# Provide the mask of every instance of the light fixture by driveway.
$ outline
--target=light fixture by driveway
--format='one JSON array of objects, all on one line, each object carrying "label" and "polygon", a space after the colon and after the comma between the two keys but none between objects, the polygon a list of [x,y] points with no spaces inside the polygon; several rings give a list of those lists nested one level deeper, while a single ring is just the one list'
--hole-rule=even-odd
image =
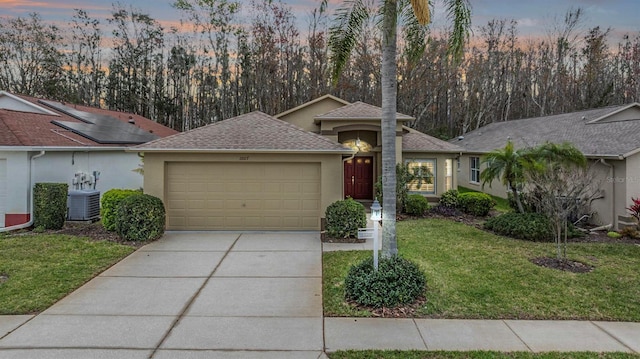
[{"label": "light fixture by driveway", "polygon": [[371,214],[370,218],[373,223],[373,249],[374,267],[376,271],[378,268],[378,250],[379,246],[378,229],[379,222],[382,218],[382,208],[380,204],[376,198],[371,207]]}]

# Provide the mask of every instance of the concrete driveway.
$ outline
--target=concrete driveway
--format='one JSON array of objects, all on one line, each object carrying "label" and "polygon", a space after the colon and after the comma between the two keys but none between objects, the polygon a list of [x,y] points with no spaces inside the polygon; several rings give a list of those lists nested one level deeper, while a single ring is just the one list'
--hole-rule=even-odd
[{"label": "concrete driveway", "polygon": [[318,233],[232,233],[210,232],[168,232],[162,239],[144,247],[103,273],[38,316],[19,317],[27,322],[16,321],[16,329],[8,327],[0,335],[14,331],[0,339],[0,357],[7,358],[294,358],[323,358],[323,333],[321,273],[321,244]]}]

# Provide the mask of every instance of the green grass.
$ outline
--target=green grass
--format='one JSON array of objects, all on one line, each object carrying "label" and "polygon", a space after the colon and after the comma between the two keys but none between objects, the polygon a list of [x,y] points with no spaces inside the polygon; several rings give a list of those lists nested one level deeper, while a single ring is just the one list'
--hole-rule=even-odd
[{"label": "green grass", "polygon": [[[495,210],[499,211],[500,212],[508,212],[512,211],[512,210],[507,199],[501,197],[495,196],[490,196],[496,201],[496,205]],[[458,186],[458,192],[460,193],[471,192],[480,192],[469,188]]]},{"label": "green grass", "polygon": [[[401,255],[418,263],[425,273],[427,280],[426,304],[417,311],[418,316],[437,318],[534,319],[562,319],[640,321],[640,246],[620,244],[582,243],[568,244],[569,258],[595,266],[595,271],[578,274],[541,267],[531,263],[528,259],[543,256],[556,256],[554,243],[535,243],[505,238],[453,221],[434,219],[399,221],[397,225],[399,251]],[[325,314],[329,316],[370,316],[368,312],[357,310],[344,303],[343,280],[350,266],[371,253],[367,252],[337,252],[323,254],[324,277],[323,288]]]},{"label": "green grass", "polygon": [[421,351],[391,351],[368,350],[364,351],[340,351],[328,354],[329,359],[464,359],[549,359],[616,359],[639,358],[639,354],[615,353],[568,352],[559,353],[555,352],[549,353],[537,353],[519,352],[505,353],[501,352],[479,351],[460,352],[438,351],[431,352]]},{"label": "green grass", "polygon": [[134,251],[132,247],[109,242],[92,241],[86,238],[60,235],[24,235],[20,236],[0,236],[0,315],[37,313],[45,309],[98,274]]}]

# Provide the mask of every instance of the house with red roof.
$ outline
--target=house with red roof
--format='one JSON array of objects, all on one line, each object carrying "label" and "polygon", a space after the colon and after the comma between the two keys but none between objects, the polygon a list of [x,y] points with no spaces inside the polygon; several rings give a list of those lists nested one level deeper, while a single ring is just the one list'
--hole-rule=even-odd
[{"label": "house with red roof", "polygon": [[176,131],[143,117],[132,114],[21,96],[0,91],[0,230],[28,225],[32,219],[32,188],[35,183],[44,182],[68,183],[70,190],[96,190],[102,193],[113,188],[142,188],[143,177],[138,170],[143,162],[137,153],[125,152],[128,147],[176,134]]},{"label": "house with red roof", "polygon": [[[133,147],[129,150],[145,154],[144,192],[162,198],[167,210],[167,230],[319,230],[327,206],[336,201],[348,197],[363,201],[374,200],[375,184],[381,176],[381,128],[382,108],[361,102],[350,103],[329,94],[274,116],[259,112],[253,112]],[[405,163],[414,170],[426,168],[431,180],[421,183],[410,183],[410,191],[435,200],[447,190],[456,188],[456,172],[452,167],[464,149],[454,144],[445,142],[412,129],[407,126],[414,118],[397,113],[396,144],[396,163]]]}]

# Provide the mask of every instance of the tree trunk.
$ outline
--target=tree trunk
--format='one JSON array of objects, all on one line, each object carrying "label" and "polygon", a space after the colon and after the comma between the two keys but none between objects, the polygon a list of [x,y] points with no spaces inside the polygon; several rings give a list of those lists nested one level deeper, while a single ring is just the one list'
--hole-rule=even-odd
[{"label": "tree trunk", "polygon": [[396,41],[397,33],[397,0],[386,0],[384,2],[382,66],[381,72],[382,82],[382,117],[381,126],[382,148],[383,219],[382,256],[389,257],[397,255],[396,226],[396,145],[396,120],[397,86]]},{"label": "tree trunk", "polygon": [[512,185],[510,185],[514,198],[515,201],[518,207],[518,209],[520,213],[524,213],[525,212],[523,206],[518,192],[516,188]]}]

